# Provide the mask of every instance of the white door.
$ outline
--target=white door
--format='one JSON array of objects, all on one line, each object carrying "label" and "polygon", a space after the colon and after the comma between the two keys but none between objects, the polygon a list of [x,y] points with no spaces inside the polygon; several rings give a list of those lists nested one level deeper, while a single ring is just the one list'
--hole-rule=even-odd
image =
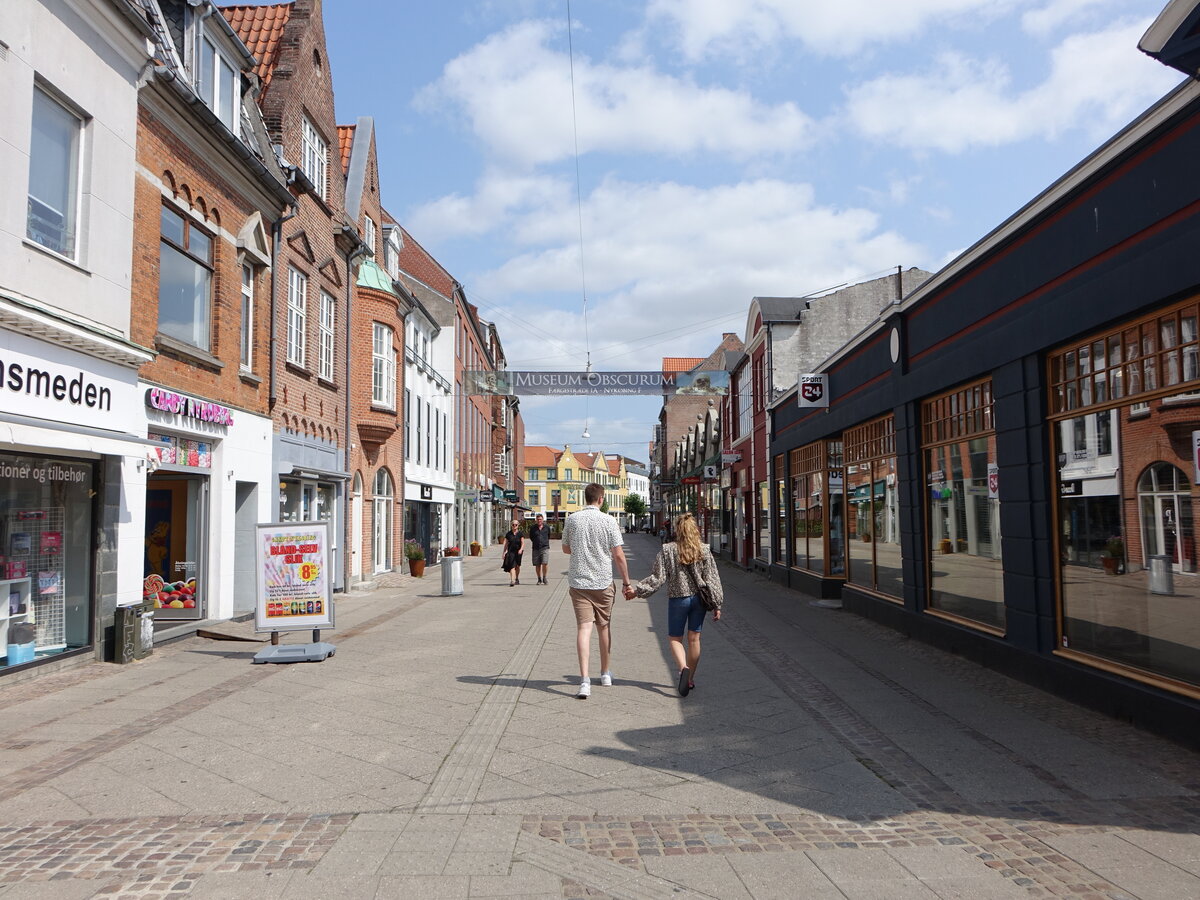
[{"label": "white door", "polygon": [[363,503],[362,480],[361,475],[356,473],[353,483],[351,503],[351,521],[352,525],[351,548],[351,581],[360,581],[362,577],[362,555],[361,551],[363,538]]}]

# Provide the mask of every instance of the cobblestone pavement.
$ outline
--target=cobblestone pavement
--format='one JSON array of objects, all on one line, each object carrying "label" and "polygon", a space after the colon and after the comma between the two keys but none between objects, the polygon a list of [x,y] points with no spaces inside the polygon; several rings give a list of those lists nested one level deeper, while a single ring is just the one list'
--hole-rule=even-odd
[{"label": "cobblestone pavement", "polygon": [[[508,590],[492,555],[466,561],[467,591],[461,599],[436,596],[437,569],[423,581],[392,576],[387,587],[339,603],[338,654],[320,665],[250,666],[257,645],[187,639],[129,667],[89,664],[0,688],[0,898],[171,897],[445,897],[996,898],[1185,900],[1200,896],[1200,756],[841,612],[814,608],[801,597],[746,573],[725,569],[728,616],[705,627],[705,653],[692,696],[677,698],[662,640],[665,602],[619,604],[614,621],[614,686],[574,700],[574,624],[563,583]],[[629,551],[635,572],[649,568],[657,542],[633,539]],[[250,625],[229,623],[222,632],[250,638]]]}]

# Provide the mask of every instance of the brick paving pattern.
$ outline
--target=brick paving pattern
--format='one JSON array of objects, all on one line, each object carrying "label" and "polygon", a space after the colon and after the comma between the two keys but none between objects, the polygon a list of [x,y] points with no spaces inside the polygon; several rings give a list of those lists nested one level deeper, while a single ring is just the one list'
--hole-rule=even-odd
[{"label": "brick paving pattern", "polygon": [[313,815],[258,814],[239,817],[157,817],[49,823],[0,827],[0,884],[82,879],[107,882],[96,890],[98,894],[126,896],[185,895],[198,877],[207,873],[285,869],[312,869],[352,821],[353,815]]}]

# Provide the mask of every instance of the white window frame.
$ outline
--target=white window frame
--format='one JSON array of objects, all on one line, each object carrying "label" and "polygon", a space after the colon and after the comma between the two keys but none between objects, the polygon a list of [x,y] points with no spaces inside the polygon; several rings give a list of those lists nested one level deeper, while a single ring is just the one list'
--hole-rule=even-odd
[{"label": "white window frame", "polygon": [[373,257],[376,252],[377,229],[375,221],[368,215],[364,215],[364,227],[363,238]]},{"label": "white window frame", "polygon": [[317,189],[317,193],[323,200],[327,198],[328,176],[328,143],[306,115],[303,119],[302,132],[303,149],[302,158],[302,168]]},{"label": "white window frame", "polygon": [[415,442],[416,452],[416,457],[415,461],[418,465],[422,463],[423,432],[421,409],[421,398],[419,394],[414,396],[414,414],[416,425],[416,438]]},{"label": "white window frame", "polygon": [[[85,118],[40,85],[35,83],[33,93],[26,219],[26,237],[31,241],[62,257],[73,261],[79,259],[80,239],[80,197],[82,161],[84,154]],[[41,100],[71,119],[75,125],[71,146],[65,149],[65,164],[62,171],[50,174],[66,183],[62,192],[66,207],[61,210],[35,194],[35,180],[40,181],[45,173],[42,169],[54,158],[35,144],[37,129],[37,114]],[[35,224],[35,214],[40,221]]]},{"label": "white window frame", "polygon": [[[195,75],[196,90],[202,100],[233,134],[238,134],[237,125],[240,113],[240,70],[208,34],[202,32],[199,43],[199,57]],[[229,92],[228,97],[222,95],[222,83],[228,84]],[[211,72],[206,71],[206,64],[211,60],[212,66]]]},{"label": "white window frame", "polygon": [[286,360],[301,367],[305,366],[306,350],[307,291],[308,281],[307,276],[293,268],[289,268],[287,316]]},{"label": "white window frame", "polygon": [[319,357],[318,376],[330,382],[334,382],[335,353],[336,301],[334,297],[325,290],[320,291],[320,300],[318,346]]},{"label": "white window frame", "polygon": [[372,514],[373,544],[373,566],[376,573],[387,571],[392,568],[392,542],[394,503],[394,485],[390,473],[385,469],[380,469],[376,474],[373,485]]},{"label": "white window frame", "polygon": [[385,227],[384,252],[384,267],[393,279],[398,279],[400,270],[399,262],[402,240],[398,226]]},{"label": "white window frame", "polygon": [[244,261],[241,265],[241,323],[240,346],[240,367],[242,371],[253,372],[254,342],[253,324],[254,308],[254,266]]},{"label": "white window frame", "polygon": [[372,404],[395,410],[396,370],[396,355],[394,343],[394,332],[389,326],[376,322],[373,325],[372,358]]},{"label": "white window frame", "polygon": [[[207,351],[211,348],[216,243],[217,237],[195,223],[189,215],[164,202],[160,210],[158,331],[162,334]],[[196,268],[189,270],[188,282],[194,290],[190,297],[183,297],[184,307],[177,307],[170,292],[169,281],[162,276],[170,267],[170,258],[178,258]],[[167,217],[180,225],[180,236],[178,240],[163,229]],[[182,308],[187,308],[186,316],[180,316],[178,322],[187,324],[180,328],[166,312],[178,312]],[[197,252],[194,243],[198,235],[207,246],[206,253]]]}]

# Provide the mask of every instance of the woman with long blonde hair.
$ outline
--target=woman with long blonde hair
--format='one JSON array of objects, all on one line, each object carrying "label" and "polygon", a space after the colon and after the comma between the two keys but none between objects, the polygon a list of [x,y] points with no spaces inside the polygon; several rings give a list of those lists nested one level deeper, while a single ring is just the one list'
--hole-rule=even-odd
[{"label": "woman with long blonde hair", "polygon": [[[710,548],[702,542],[697,524],[691,514],[684,514],[675,521],[675,540],[664,544],[656,559],[650,575],[625,589],[626,599],[649,596],[665,583],[668,590],[668,628],[669,646],[679,669],[678,690],[681,696],[687,696],[695,686],[695,673],[701,656],[701,631],[707,611],[700,599],[698,584],[705,583],[711,590],[716,604],[713,619],[720,621],[723,592],[718,571]],[[686,650],[684,646],[685,630],[687,639]]]}]

